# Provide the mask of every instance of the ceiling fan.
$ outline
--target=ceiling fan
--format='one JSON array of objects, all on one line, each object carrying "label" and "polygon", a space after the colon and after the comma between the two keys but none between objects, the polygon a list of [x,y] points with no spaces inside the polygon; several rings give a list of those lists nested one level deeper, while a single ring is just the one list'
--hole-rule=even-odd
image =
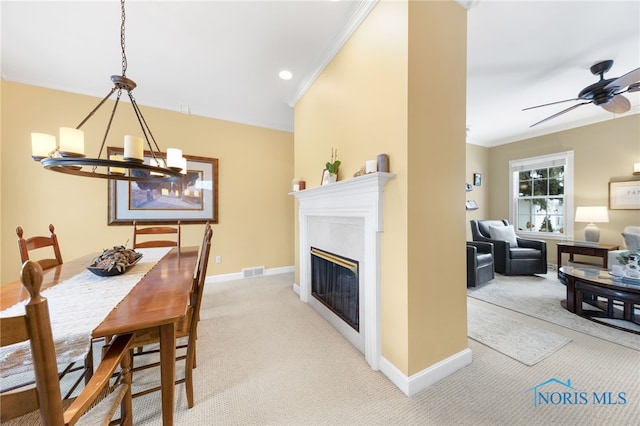
[{"label": "ceiling fan", "polygon": [[607,60],[595,64],[589,68],[592,74],[601,76],[599,81],[586,87],[579,93],[577,98],[565,100],[524,108],[523,111],[546,106],[572,101],[583,101],[548,117],[531,125],[532,127],[557,117],[574,109],[580,106],[592,103],[601,107],[607,111],[618,114],[624,113],[630,110],[630,102],[622,93],[640,91],[640,67],[620,77],[611,79],[605,79],[604,74],[610,69],[613,64],[613,60]]}]

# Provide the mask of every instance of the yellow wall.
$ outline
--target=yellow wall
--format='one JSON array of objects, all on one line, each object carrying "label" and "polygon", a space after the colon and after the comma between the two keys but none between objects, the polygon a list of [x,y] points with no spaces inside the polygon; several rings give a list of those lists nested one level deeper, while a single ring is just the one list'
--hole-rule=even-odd
[{"label": "yellow wall", "polygon": [[[262,266],[269,268],[293,265],[293,201],[288,194],[293,173],[293,137],[290,133],[141,106],[143,114],[161,148],[174,147],[181,148],[185,154],[219,158],[219,224],[213,225],[214,233],[208,275],[236,273],[245,267]],[[46,235],[49,222],[55,225],[64,258],[68,260],[118,244],[123,244],[133,236],[131,226],[107,226],[107,180],[82,178],[47,171],[30,159],[30,131],[56,134],[59,126],[75,127],[98,102],[97,98],[2,81],[1,172],[0,225],[2,263],[0,273],[3,284],[18,279],[20,262],[15,233],[16,226],[23,226],[26,235]],[[110,134],[108,145],[122,146],[123,134],[141,134],[129,104],[119,106]],[[84,127],[87,154],[96,157],[111,106],[107,103]],[[183,225],[183,245],[200,245],[203,225]],[[215,258],[222,255],[222,263],[216,265]]]},{"label": "yellow wall", "polygon": [[[459,261],[464,255],[464,197],[461,190],[464,178],[466,11],[454,2],[391,2],[381,1],[374,9],[297,105],[295,111],[295,175],[304,179],[310,187],[319,185],[321,172],[334,146],[342,163],[340,179],[348,179],[369,159],[375,159],[378,153],[387,153],[390,158],[390,171],[397,176],[386,185],[384,232],[382,236],[382,355],[405,374],[410,375],[466,348],[466,308],[464,268],[459,268]],[[432,84],[443,79],[449,82],[445,85]]]},{"label": "yellow wall", "polygon": [[420,2],[410,1],[409,6],[409,41],[408,187],[408,227],[409,375],[416,373],[466,348],[466,279],[465,268],[460,266],[465,255],[464,208],[466,100],[466,10],[454,2]]},{"label": "yellow wall", "polygon": [[[570,150],[574,151],[574,206],[597,205],[608,205],[608,184],[610,180],[633,179],[633,163],[640,161],[640,114],[634,114],[582,127],[495,147],[489,149],[490,207],[484,218],[508,218],[509,170],[509,161]],[[609,223],[600,223],[600,243],[621,245],[622,239],[620,234],[626,225],[640,225],[640,212],[636,210],[609,210]],[[556,240],[548,240],[548,261],[556,264]],[[574,239],[583,240],[583,232],[585,224],[577,222],[574,226]]]}]

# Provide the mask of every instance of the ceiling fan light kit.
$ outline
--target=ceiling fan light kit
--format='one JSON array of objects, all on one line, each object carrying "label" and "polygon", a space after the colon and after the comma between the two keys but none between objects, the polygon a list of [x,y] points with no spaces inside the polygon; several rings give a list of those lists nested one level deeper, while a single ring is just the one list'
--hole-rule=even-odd
[{"label": "ceiling fan light kit", "polygon": [[[79,176],[117,180],[134,181],[172,182],[180,180],[186,173],[186,160],[182,156],[182,150],[171,148],[167,149],[167,160],[163,160],[161,151],[134,98],[132,92],[136,85],[134,81],[126,77],[127,60],[125,50],[125,0],[121,0],[121,29],[120,33],[122,61],[122,75],[111,75],[113,87],[109,92],[76,128],[61,127],[57,146],[55,136],[42,133],[32,133],[32,158],[42,164],[48,170]],[[101,158],[113,119],[123,90],[127,93],[144,137],[140,137],[128,135],[124,136],[124,155],[112,155],[107,158]],[[84,151],[84,132],[80,129],[107,100],[117,91],[115,102],[110,115],[97,158],[86,158]],[[150,153],[150,164],[144,164],[144,144],[145,140]],[[86,166],[87,170],[82,169]]]},{"label": "ceiling fan light kit", "polygon": [[565,100],[524,108],[523,111],[556,104],[573,101],[583,101],[574,105],[535,123],[530,126],[531,128],[571,111],[581,106],[593,103],[595,105],[600,106],[607,111],[616,114],[622,114],[628,112],[631,107],[630,101],[622,95],[623,93],[640,91],[640,68],[635,69],[620,77],[609,79],[605,79],[604,74],[611,69],[614,60],[606,60],[595,64],[590,67],[591,73],[600,77],[599,81],[588,86],[580,91],[577,98]]}]

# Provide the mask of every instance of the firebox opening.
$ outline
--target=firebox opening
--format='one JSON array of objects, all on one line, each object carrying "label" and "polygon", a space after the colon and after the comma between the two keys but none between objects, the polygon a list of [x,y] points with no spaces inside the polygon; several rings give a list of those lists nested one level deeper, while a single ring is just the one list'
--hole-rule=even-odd
[{"label": "firebox opening", "polygon": [[312,247],[310,251],[311,257],[311,294],[315,298],[338,316],[355,330],[359,332],[359,290],[358,261]]}]

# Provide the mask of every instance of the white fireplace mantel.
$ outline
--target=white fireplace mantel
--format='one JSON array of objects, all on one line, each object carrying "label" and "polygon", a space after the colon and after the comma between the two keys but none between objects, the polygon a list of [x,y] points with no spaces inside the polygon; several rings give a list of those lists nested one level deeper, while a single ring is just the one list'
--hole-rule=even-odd
[{"label": "white fireplace mantel", "polygon": [[310,217],[340,217],[364,219],[364,272],[364,293],[361,297],[361,303],[364,303],[364,317],[359,331],[363,334],[365,358],[373,370],[378,370],[381,354],[381,318],[380,233],[384,230],[383,209],[383,199],[385,184],[396,175],[391,173],[378,172],[292,193],[299,200],[299,251],[300,273],[300,299],[307,304],[311,293],[311,276],[309,254],[310,247],[309,236]]}]

